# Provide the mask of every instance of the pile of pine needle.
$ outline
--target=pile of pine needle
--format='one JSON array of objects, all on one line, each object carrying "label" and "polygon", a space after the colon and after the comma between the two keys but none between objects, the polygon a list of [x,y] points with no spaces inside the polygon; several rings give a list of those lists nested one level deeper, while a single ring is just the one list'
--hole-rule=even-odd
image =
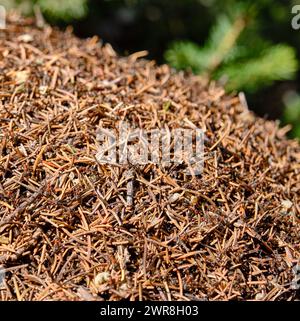
[{"label": "pile of pine needle", "polygon": [[[118,56],[109,44],[104,44],[96,37],[83,40],[76,38],[69,29],[62,32],[48,26],[36,27],[34,20],[10,16],[6,30],[0,30],[0,272],[0,300],[252,300],[299,300],[300,250],[300,147],[298,142],[285,138],[287,128],[279,128],[278,123],[259,118],[249,111],[242,96],[226,95],[223,89],[212,83],[206,84],[196,76],[171,70],[167,65],[158,66],[152,61],[144,60],[145,52],[139,52],[124,58]],[[151,163],[140,165],[125,164],[121,165],[101,164],[96,157],[99,146],[97,131],[100,126],[113,129],[123,120],[146,130],[158,128],[201,128],[205,133],[204,159],[202,175],[186,176],[178,164],[166,167]],[[131,187],[131,203],[128,205],[128,183]]]}]

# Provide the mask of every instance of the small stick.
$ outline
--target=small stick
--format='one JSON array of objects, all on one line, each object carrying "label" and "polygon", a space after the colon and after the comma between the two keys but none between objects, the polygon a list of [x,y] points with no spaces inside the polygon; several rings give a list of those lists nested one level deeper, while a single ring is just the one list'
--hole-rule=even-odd
[{"label": "small stick", "polygon": [[3,232],[3,226],[12,222],[15,217],[16,217],[24,211],[25,211],[26,207],[31,204],[42,194],[47,182],[44,182],[36,192],[19,206],[10,214],[7,217],[3,218],[1,222],[0,223],[0,227],[2,227],[0,230],[0,234],[1,233]]},{"label": "small stick", "polygon": [[10,262],[17,261],[22,255],[24,253],[36,244],[42,233],[42,229],[41,228],[37,228],[37,229],[33,234],[31,240],[26,244],[20,248],[14,253],[11,255],[6,255],[0,256],[0,265],[9,261]]}]

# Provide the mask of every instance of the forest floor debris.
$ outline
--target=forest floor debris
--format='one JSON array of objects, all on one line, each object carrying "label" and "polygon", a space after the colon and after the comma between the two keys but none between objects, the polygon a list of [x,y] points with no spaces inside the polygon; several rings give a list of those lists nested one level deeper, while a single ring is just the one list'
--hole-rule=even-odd
[{"label": "forest floor debris", "polygon": [[[47,26],[42,29],[35,27],[33,20],[10,16],[6,29],[0,32],[0,263],[5,276],[0,287],[0,300],[285,300],[299,300],[299,288],[297,284],[297,267],[300,263],[300,145],[285,137],[286,128],[279,128],[277,123],[256,117],[238,97],[225,95],[224,90],[213,84],[204,84],[198,77],[174,71],[165,65],[159,66],[142,58],[146,53],[137,53],[125,58],[118,57],[109,44],[102,45],[97,37],[84,40],[76,38],[69,30],[62,32]],[[169,127],[174,128],[194,125],[205,130],[204,165],[202,174],[194,177],[183,174],[181,168],[175,165],[165,168],[150,163],[142,166],[99,164],[95,157],[98,148],[97,129],[101,124],[113,129],[121,119],[148,129]],[[128,172],[135,178],[129,182]],[[131,195],[125,194],[129,187]]]}]

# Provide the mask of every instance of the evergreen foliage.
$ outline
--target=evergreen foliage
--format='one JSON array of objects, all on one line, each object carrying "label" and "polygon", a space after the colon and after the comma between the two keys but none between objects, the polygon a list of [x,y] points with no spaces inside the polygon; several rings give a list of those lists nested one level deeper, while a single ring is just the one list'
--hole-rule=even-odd
[{"label": "evergreen foliage", "polygon": [[244,14],[240,14],[233,20],[226,16],[222,16],[218,17],[215,25],[212,29],[208,39],[202,47],[194,43],[188,42],[176,42],[170,46],[165,55],[167,61],[173,66],[178,69],[190,69],[196,73],[207,75],[212,79],[223,80],[225,86],[228,91],[243,90],[252,92],[269,85],[274,81],[292,79],[297,71],[298,67],[295,50],[286,44],[272,45],[260,38],[250,37],[247,31],[247,21]]},{"label": "evergreen foliage", "polygon": [[300,140],[300,96],[297,92],[293,91],[289,91],[284,97],[285,108],[284,112],[283,119],[286,124],[291,124],[292,126],[291,135],[294,137],[298,137]]}]

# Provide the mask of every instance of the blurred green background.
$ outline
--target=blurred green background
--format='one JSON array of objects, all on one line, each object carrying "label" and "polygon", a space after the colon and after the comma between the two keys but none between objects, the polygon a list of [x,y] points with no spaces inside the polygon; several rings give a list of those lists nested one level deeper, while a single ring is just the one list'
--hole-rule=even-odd
[{"label": "blurred green background", "polygon": [[229,93],[243,91],[246,95],[249,107],[259,115],[271,119],[280,119],[282,125],[291,124],[290,136],[300,138],[300,30],[293,29],[291,23],[293,18],[297,19],[297,10],[292,14],[292,8],[300,2],[289,0],[262,0],[258,1],[218,0],[0,0],[0,4],[8,9],[17,8],[25,14],[32,15],[39,9],[47,21],[62,28],[72,24],[75,33],[82,38],[97,34],[104,42],[110,42],[121,55],[147,49],[150,57],[161,63],[166,62],[178,69],[188,69],[209,79],[214,79],[223,85]]}]

